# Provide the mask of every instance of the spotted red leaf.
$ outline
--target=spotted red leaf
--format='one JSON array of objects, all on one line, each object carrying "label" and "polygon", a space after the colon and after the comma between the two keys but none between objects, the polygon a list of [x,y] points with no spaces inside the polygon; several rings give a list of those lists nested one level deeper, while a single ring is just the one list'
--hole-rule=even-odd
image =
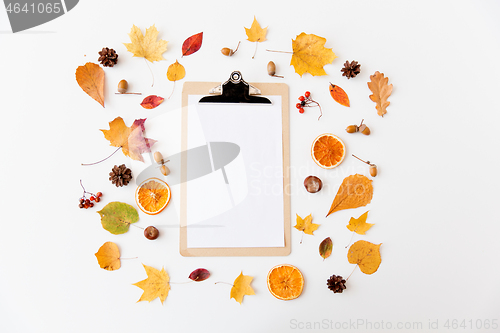
[{"label": "spotted red leaf", "polygon": [[202,44],[203,36],[203,32],[201,32],[190,37],[185,40],[182,46],[182,55],[185,56],[190,55],[196,52],[201,48]]},{"label": "spotted red leaf", "polygon": [[189,279],[198,282],[206,280],[210,275],[210,272],[207,270],[203,268],[199,268],[195,270],[189,275]]},{"label": "spotted red leaf", "polygon": [[159,96],[153,95],[152,95],[145,97],[141,104],[142,107],[146,109],[151,109],[155,108],[159,105],[164,101],[164,98]]}]

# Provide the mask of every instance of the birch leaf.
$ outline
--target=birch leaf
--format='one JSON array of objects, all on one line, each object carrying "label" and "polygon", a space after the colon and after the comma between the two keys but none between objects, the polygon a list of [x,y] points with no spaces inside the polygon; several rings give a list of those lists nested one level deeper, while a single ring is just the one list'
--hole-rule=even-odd
[{"label": "birch leaf", "polygon": [[371,274],[375,273],[378,269],[381,262],[380,248],[381,244],[375,244],[362,240],[356,242],[349,248],[348,255],[348,259],[349,263],[359,265],[361,271],[366,274]]},{"label": "birch leaf", "polygon": [[121,266],[120,257],[120,253],[118,247],[115,243],[111,242],[106,242],[100,247],[98,251],[95,255],[101,268],[111,271],[119,269]]}]

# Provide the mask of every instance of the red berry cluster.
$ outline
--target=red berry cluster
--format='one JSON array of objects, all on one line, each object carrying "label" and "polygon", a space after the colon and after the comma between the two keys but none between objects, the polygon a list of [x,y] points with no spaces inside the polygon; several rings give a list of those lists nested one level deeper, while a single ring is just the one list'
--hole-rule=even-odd
[{"label": "red berry cluster", "polygon": [[298,109],[301,114],[305,112],[304,107],[310,107],[312,103],[313,105],[311,106],[318,106],[320,109],[320,115],[318,119],[321,118],[322,114],[321,107],[318,102],[314,101],[310,96],[312,94],[308,91],[306,91],[302,97],[301,95],[298,99],[300,102],[296,104],[296,108]]},{"label": "red berry cluster", "polygon": [[[100,202],[102,196],[102,192],[96,192],[98,193],[94,194],[85,190],[81,181],[80,182],[80,183],[83,189],[84,190],[83,195],[79,200],[79,208],[83,209],[84,208],[86,209],[91,208],[94,206],[94,202]],[[86,194],[90,194],[90,198],[86,198]]]}]

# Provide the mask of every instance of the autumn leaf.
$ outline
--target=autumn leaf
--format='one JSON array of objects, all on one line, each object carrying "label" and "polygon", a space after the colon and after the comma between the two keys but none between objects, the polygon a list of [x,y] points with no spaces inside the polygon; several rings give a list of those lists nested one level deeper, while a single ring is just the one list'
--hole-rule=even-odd
[{"label": "autumn leaf", "polygon": [[370,203],[373,195],[373,190],[372,181],[363,175],[355,174],[356,175],[351,175],[345,178],[340,186],[338,191],[332,203],[330,210],[326,216],[328,216],[334,212],[346,209],[355,208],[365,206]]},{"label": "autumn leaf", "polygon": [[332,49],[326,48],[324,46],[326,39],[312,34],[306,34],[303,32],[295,38],[297,39],[292,41],[293,52],[290,65],[294,66],[296,73],[301,76],[307,72],[314,76],[327,75],[323,68],[324,65],[332,63],[337,56],[333,53]]},{"label": "autumn leaf", "polygon": [[147,29],[144,36],[141,31],[137,26],[133,25],[129,36],[132,43],[124,43],[128,51],[132,53],[134,57],[143,57],[147,60],[151,62],[164,60],[162,55],[167,49],[167,41],[161,40],[157,41],[158,31],[154,25]]},{"label": "autumn leaf", "polygon": [[132,284],[134,285],[144,290],[144,291],[140,298],[137,302],[144,301],[151,301],[158,297],[163,305],[163,303],[168,295],[170,289],[169,280],[169,276],[163,267],[161,271],[160,271],[152,267],[143,264],[147,274],[148,278],[139,282]]},{"label": "autumn leaf", "polygon": [[374,224],[366,223],[366,220],[368,215],[368,211],[363,214],[357,219],[356,220],[353,216],[351,218],[348,225],[346,226],[349,230],[361,235],[365,235],[366,231],[370,229]]},{"label": "autumn leaf", "polygon": [[153,95],[151,95],[144,98],[140,105],[144,108],[147,109],[153,109],[160,105],[164,100],[164,98],[159,96]]},{"label": "autumn leaf", "polygon": [[115,243],[111,242],[106,242],[100,247],[98,251],[95,255],[101,268],[111,271],[119,269],[121,266],[120,257],[120,253],[118,247]]},{"label": "autumn leaf", "polygon": [[185,56],[190,55],[196,52],[201,48],[203,39],[203,32],[194,35],[188,38],[183,42],[182,49],[182,56]]},{"label": "autumn leaf", "polygon": [[144,123],[147,119],[141,119],[135,120],[131,127],[127,127],[121,117],[118,117],[109,123],[110,130],[101,130],[108,141],[110,141],[110,145],[116,147],[121,147],[124,155],[139,161],[144,161],[142,154],[146,152],[150,152],[150,148],[158,141],[144,137]]},{"label": "autumn leaf", "polygon": [[361,240],[354,243],[350,248],[348,252],[348,259],[349,263],[353,264],[357,264],[362,272],[366,274],[372,274],[377,271],[381,262],[380,249],[381,244],[377,245],[363,240]]},{"label": "autumn leaf", "polygon": [[335,101],[344,106],[349,107],[350,107],[350,104],[348,96],[342,88],[336,85],[334,85],[330,83],[329,89],[332,97]]},{"label": "autumn leaf", "polygon": [[388,85],[388,78],[383,76],[385,75],[377,71],[370,77],[371,82],[367,83],[369,88],[373,94],[369,96],[372,101],[376,103],[376,107],[378,115],[382,116],[387,113],[386,109],[391,103],[386,99],[392,94],[393,84]]},{"label": "autumn leaf", "polygon": [[240,274],[235,280],[231,289],[230,296],[230,298],[234,298],[237,302],[241,304],[244,296],[247,295],[255,295],[254,291],[250,285],[253,278],[252,276],[247,276],[242,274],[242,271]]},{"label": "autumn leaf", "polygon": [[99,65],[89,62],[82,66],[78,67],[75,74],[78,85],[82,88],[82,90],[99,103],[104,107],[104,78],[105,74],[103,69]]},{"label": "autumn leaf", "polygon": [[326,237],[320,244],[319,249],[320,256],[324,259],[328,258],[331,254],[333,249],[333,245],[332,241],[330,237]]},{"label": "autumn leaf", "polygon": [[[267,27],[262,29],[254,15],[254,19],[252,24],[250,28],[245,28],[246,33],[248,38],[247,39],[248,41],[253,42],[261,42],[266,41]],[[259,44],[256,44],[254,55],[252,56],[252,60],[254,58],[257,50],[257,45]]]},{"label": "autumn leaf", "polygon": [[101,216],[101,223],[104,229],[115,235],[126,233],[128,231],[130,224],[137,222],[139,220],[139,216],[137,210],[132,206],[125,203],[119,202],[110,202],[101,210],[96,212]]},{"label": "autumn leaf", "polygon": [[203,268],[199,268],[190,273],[189,278],[190,279],[194,281],[199,282],[203,281],[209,278],[210,276],[210,272],[207,270]]},{"label": "autumn leaf", "polygon": [[312,223],[312,216],[311,214],[307,216],[307,217],[303,219],[297,214],[296,215],[296,224],[294,227],[298,230],[310,235],[313,235],[313,232],[321,225]]},{"label": "autumn leaf", "polygon": [[170,65],[167,70],[167,74],[166,74],[169,81],[174,81],[180,80],[184,78],[186,73],[185,70],[184,66],[182,65],[176,60],[176,62]]}]

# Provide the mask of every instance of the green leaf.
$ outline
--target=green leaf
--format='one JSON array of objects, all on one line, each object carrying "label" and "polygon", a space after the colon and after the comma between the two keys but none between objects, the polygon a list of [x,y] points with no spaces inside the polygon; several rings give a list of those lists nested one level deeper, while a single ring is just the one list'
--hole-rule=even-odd
[{"label": "green leaf", "polygon": [[331,254],[333,249],[333,245],[332,241],[330,237],[327,237],[321,242],[319,248],[319,252],[321,256],[324,259],[328,258]]},{"label": "green leaf", "polygon": [[132,206],[125,203],[117,202],[110,202],[101,210],[97,212],[101,217],[101,221],[103,228],[113,234],[121,234],[126,233],[129,229],[129,225],[138,221],[139,217],[137,210]]}]

